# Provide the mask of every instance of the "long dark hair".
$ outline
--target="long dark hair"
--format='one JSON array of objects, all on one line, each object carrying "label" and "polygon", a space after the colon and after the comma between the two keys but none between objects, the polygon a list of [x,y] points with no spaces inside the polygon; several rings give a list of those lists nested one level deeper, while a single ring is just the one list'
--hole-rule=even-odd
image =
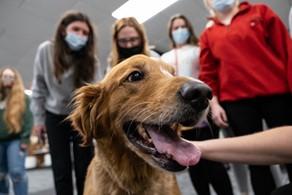
[{"label": "long dark hair", "polygon": [[[93,82],[97,64],[96,51],[96,39],[94,30],[93,26],[90,21],[89,17],[83,13],[76,11],[69,11],[64,14],[59,23],[53,40],[54,44],[54,52],[53,56],[54,66],[54,73],[58,81],[61,82],[60,76],[69,68],[73,65],[74,71],[74,83],[75,87],[79,87],[88,82]],[[68,25],[76,21],[80,21],[86,23],[89,29],[88,40],[85,47],[78,51],[72,51],[68,46],[64,39],[66,29]],[[72,59],[70,63],[65,59],[66,56],[70,56]]]},{"label": "long dark hair", "polygon": [[188,29],[190,33],[190,37],[188,39],[186,43],[189,44],[194,45],[198,45],[198,39],[193,30],[192,24],[190,22],[184,15],[180,14],[175,14],[177,15],[172,16],[169,21],[168,26],[168,35],[170,39],[171,43],[171,48],[175,48],[176,46],[176,45],[173,38],[172,33],[172,28],[173,22],[177,19],[181,19],[185,21],[187,29]]}]

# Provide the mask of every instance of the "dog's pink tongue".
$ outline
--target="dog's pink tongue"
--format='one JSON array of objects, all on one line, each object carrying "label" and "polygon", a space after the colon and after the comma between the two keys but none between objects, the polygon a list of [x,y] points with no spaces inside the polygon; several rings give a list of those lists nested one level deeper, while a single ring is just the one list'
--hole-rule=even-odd
[{"label": "dog's pink tongue", "polygon": [[147,129],[156,148],[159,153],[171,155],[173,159],[183,166],[188,166],[197,164],[200,158],[201,154],[201,153],[198,148],[197,148],[193,145],[183,140],[177,136],[168,136],[164,135],[162,130],[158,131],[157,133],[157,129],[149,128]]}]

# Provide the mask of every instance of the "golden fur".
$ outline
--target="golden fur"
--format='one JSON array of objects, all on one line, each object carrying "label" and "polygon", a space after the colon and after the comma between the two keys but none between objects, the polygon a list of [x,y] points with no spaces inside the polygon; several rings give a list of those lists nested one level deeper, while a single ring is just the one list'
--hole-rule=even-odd
[{"label": "golden fur", "polygon": [[30,142],[28,146],[27,151],[28,156],[34,156],[36,160],[36,167],[34,168],[40,168],[44,166],[45,159],[45,155],[49,153],[47,137],[40,138],[40,137],[35,135],[31,135],[30,138]]},{"label": "golden fur", "polygon": [[16,69],[10,68],[2,68],[0,71],[0,77],[1,78],[4,70],[9,69],[13,71],[15,75],[15,78],[14,83],[10,91],[8,93],[4,88],[1,80],[0,78],[0,95],[0,99],[7,99],[6,105],[4,113],[4,120],[6,123],[11,132],[15,133],[19,133],[22,129],[21,130],[22,124],[22,120],[23,114],[25,110],[25,100],[24,87],[22,79],[19,73]]},{"label": "golden fur", "polygon": [[[141,121],[149,124],[150,123],[160,124],[177,116],[172,113],[177,112],[180,105],[177,99],[177,92],[183,84],[191,80],[185,77],[173,77],[174,71],[173,67],[143,55],[137,55],[124,61],[112,69],[100,83],[96,84],[92,84],[83,87],[78,90],[75,97],[75,108],[69,117],[73,125],[80,133],[83,138],[84,144],[90,143],[93,137],[96,141],[96,154],[89,167],[85,184],[84,195],[121,195],[125,194],[140,195],[176,195],[180,194],[175,175],[170,172],[164,170],[154,163],[150,155],[142,152],[130,142],[123,130],[125,122],[131,120]],[[143,78],[139,73],[143,73]]]}]

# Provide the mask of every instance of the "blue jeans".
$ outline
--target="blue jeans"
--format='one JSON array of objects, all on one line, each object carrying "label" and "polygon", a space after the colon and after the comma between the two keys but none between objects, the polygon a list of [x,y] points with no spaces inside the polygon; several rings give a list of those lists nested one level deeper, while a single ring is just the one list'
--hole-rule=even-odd
[{"label": "blue jeans", "polygon": [[10,140],[12,141],[8,141],[0,142],[0,194],[8,194],[9,192],[9,186],[8,173],[12,181],[14,193],[16,195],[27,195],[28,193],[28,180],[25,169],[25,159],[26,153],[20,149],[20,140]]}]

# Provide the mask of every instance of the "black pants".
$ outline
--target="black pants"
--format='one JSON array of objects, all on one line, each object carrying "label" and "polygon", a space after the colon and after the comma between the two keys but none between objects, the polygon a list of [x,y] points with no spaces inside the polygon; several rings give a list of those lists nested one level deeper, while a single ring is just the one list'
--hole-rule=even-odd
[{"label": "black pants", "polygon": [[[283,95],[278,95],[266,97],[261,97],[250,99],[233,102],[225,102],[221,104],[225,110],[227,114],[229,124],[231,128],[234,132],[235,136],[245,135],[261,131],[263,130],[262,122],[263,118],[267,124],[269,128],[286,125],[292,125],[292,96],[289,94],[285,94]],[[273,179],[271,171],[269,166],[249,166],[251,177],[252,186],[254,191],[256,195],[263,195],[270,194],[275,188],[275,183]],[[287,169],[290,181],[292,181],[292,169],[291,164],[287,165]]]},{"label": "black pants", "polygon": [[[218,195],[232,195],[233,192],[230,180],[226,170],[223,164],[213,161],[201,159],[199,163],[194,166],[190,166],[188,171],[193,185],[198,195],[211,195],[210,191],[209,184],[211,184]],[[214,138],[218,138],[219,134],[219,130],[215,125],[210,124],[210,129],[209,127],[198,129],[191,130],[182,132],[182,137],[189,140],[204,140]]]},{"label": "black pants", "polygon": [[292,193],[292,183],[290,183],[288,184],[283,186],[277,189],[273,192],[272,193],[271,195],[291,195]]},{"label": "black pants", "polygon": [[[92,145],[85,147],[80,147],[81,138],[78,134],[78,132],[73,130],[71,125],[69,121],[65,120],[66,116],[61,115],[57,115],[47,112],[46,115],[46,125],[51,156],[54,181],[56,192],[57,195],[73,195],[73,191],[72,172],[72,168],[74,168],[76,181],[76,186],[78,195],[82,195],[83,191],[87,168],[93,156],[94,149]],[[70,142],[73,146],[73,151],[71,152]]]}]

